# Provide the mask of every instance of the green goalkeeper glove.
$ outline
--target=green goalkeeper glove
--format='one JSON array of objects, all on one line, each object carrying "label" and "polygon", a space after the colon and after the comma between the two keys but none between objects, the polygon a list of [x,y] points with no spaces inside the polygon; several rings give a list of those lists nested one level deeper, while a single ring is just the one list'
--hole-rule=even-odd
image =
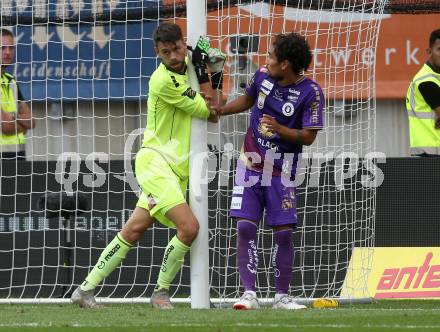
[{"label": "green goalkeeper glove", "polygon": [[207,67],[209,44],[209,39],[204,36],[200,36],[198,40],[197,44],[192,50],[192,56],[191,60],[193,64],[199,84],[201,84],[209,82],[209,77]]}]

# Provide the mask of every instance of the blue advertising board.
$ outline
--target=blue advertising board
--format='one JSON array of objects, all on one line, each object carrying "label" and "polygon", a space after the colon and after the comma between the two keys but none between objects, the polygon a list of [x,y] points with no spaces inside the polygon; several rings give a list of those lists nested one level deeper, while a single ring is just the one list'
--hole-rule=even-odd
[{"label": "blue advertising board", "polygon": [[[21,17],[30,16],[41,20],[41,12],[37,3],[47,4],[45,14],[49,23],[31,24],[18,24],[11,27],[16,37],[17,44],[16,55],[17,60],[15,68],[8,69],[14,72],[25,99],[36,101],[82,100],[133,99],[146,98],[148,78],[158,65],[155,55],[151,35],[158,22],[156,19],[146,20],[121,20],[86,22],[79,18],[79,22],[59,23],[55,24],[51,21],[60,18],[61,9],[66,17],[87,17],[99,10],[101,14],[123,12],[158,7],[159,1],[116,1],[112,0],[102,1],[71,1],[67,0],[33,1],[18,1],[2,1],[2,15]],[[5,6],[5,2],[9,2],[11,6]],[[99,2],[100,8],[94,8]]]}]

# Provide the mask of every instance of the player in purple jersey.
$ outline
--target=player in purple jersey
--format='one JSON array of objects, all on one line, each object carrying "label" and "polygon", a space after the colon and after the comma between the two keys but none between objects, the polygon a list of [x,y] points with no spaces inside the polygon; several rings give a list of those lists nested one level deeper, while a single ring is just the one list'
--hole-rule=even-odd
[{"label": "player in purple jersey", "polygon": [[273,308],[280,309],[305,309],[303,305],[297,304],[289,294],[289,287],[292,277],[294,251],[292,230],[296,224],[296,210],[295,189],[292,182],[295,176],[298,156],[302,151],[303,145],[312,145],[319,130],[323,128],[323,116],[324,98],[320,85],[303,75],[312,61],[311,52],[305,38],[295,33],[277,35],[270,49],[267,66],[258,70],[246,89],[246,94],[218,109],[220,115],[236,114],[251,108],[250,126],[247,131],[236,173],[230,215],[237,220],[237,260],[241,281],[245,291],[240,300],[233,305],[234,309],[257,309],[259,305],[256,295],[256,281],[258,257],[257,246],[258,223],[262,219],[265,208],[267,224],[274,230],[274,244],[272,262],[274,272],[276,293]]}]

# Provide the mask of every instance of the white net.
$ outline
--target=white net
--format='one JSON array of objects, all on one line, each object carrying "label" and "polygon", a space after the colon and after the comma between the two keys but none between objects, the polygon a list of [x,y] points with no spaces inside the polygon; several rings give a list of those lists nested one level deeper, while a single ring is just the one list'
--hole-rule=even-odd
[{"label": "white net", "polygon": [[[184,1],[2,1],[2,25],[15,33],[17,45],[17,63],[9,71],[13,72],[36,121],[36,128],[26,134],[26,161],[2,160],[0,171],[0,298],[64,298],[81,282],[96,262],[101,251],[113,238],[135,206],[137,187],[132,171],[131,160],[139,147],[139,136],[147,118],[146,103],[148,78],[157,66],[151,35],[160,18],[167,18],[186,26]],[[243,93],[244,85],[259,66],[264,64],[271,39],[277,33],[295,31],[305,35],[314,53],[314,61],[307,75],[320,82],[326,98],[325,128],[308,152],[297,172],[298,196],[298,227],[295,232],[295,264],[291,292],[298,297],[339,296],[353,248],[371,248],[374,242],[375,187],[369,181],[375,174],[367,154],[375,150],[374,56],[385,1],[365,0],[330,1],[299,0],[290,1],[208,1],[208,34],[214,46],[218,45],[228,56],[224,93],[230,101]],[[235,256],[235,225],[228,215],[234,166],[248,122],[248,114],[239,114],[220,121],[218,125],[209,127],[208,143],[211,154],[209,170],[209,232],[211,297],[227,299],[239,297],[240,285]],[[97,297],[133,298],[149,297],[154,288],[165,246],[175,232],[155,225],[128,255],[122,265],[97,288]],[[272,297],[274,292],[271,264],[272,236],[262,221],[259,236],[258,292],[260,297]],[[189,259],[171,287],[174,297],[186,297],[190,294]],[[371,258],[368,254],[360,265],[359,278],[350,284],[366,291],[366,280]],[[43,203],[48,192],[70,203],[72,213],[61,210],[59,204],[49,207]]]},{"label": "white net", "polygon": [[[244,92],[243,88],[258,67],[265,64],[269,44],[274,34],[295,31],[305,35],[314,53],[314,62],[307,75],[320,82],[326,97],[325,127],[314,144],[305,150],[302,162],[297,172],[298,196],[298,227],[295,233],[296,258],[291,293],[299,297],[339,297],[353,248],[371,248],[374,242],[375,189],[373,183],[361,181],[363,176],[370,175],[371,165],[367,163],[375,146],[375,107],[374,78],[375,50],[384,3],[379,1],[346,1],[342,2],[308,1],[258,1],[244,2],[235,8],[221,7],[208,15],[208,24],[216,34],[211,35],[229,55],[228,100],[232,100]],[[215,152],[222,156],[220,171],[216,170],[210,175],[218,177],[220,187],[210,189],[211,200],[210,211],[217,221],[211,232],[211,263],[214,267],[211,276],[212,291],[216,291],[220,297],[239,297],[239,278],[235,260],[235,245],[236,239],[235,224],[226,216],[232,189],[226,169],[231,157],[230,149],[233,145],[232,160],[237,156],[247,127],[249,114],[245,113],[222,119],[217,129],[211,130],[209,137]],[[260,255],[257,289],[261,298],[272,297],[274,292],[273,275],[270,262],[273,253],[271,232],[261,222],[258,247]],[[357,267],[359,279],[348,283],[343,295],[350,296],[359,287],[367,297],[366,286],[371,257],[367,255]],[[224,203],[225,196],[229,199]]]}]

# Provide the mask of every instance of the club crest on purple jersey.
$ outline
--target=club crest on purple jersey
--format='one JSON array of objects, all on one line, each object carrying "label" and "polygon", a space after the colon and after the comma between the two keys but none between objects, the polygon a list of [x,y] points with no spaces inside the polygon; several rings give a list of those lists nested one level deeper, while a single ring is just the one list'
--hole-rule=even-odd
[{"label": "club crest on purple jersey", "polygon": [[291,102],[287,102],[283,104],[282,108],[282,112],[284,115],[289,117],[292,116],[295,110],[293,104]]}]

